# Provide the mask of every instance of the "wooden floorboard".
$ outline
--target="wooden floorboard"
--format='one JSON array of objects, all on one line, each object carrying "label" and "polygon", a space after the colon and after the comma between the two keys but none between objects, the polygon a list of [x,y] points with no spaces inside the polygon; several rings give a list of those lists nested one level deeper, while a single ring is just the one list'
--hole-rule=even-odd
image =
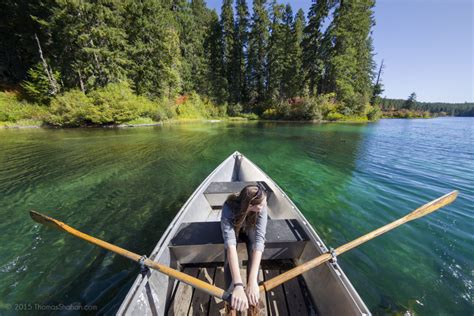
[{"label": "wooden floorboard", "polygon": [[[188,316],[195,315],[207,315],[209,308],[211,299],[210,295],[201,290],[194,289],[192,299],[189,307]],[[215,268],[204,267],[199,269],[198,278],[201,280],[212,285],[215,273]]]},{"label": "wooden floorboard", "polygon": [[[288,281],[266,293],[262,293],[259,302],[259,315],[317,315],[317,310],[312,301],[308,292],[306,284],[302,278],[297,278]],[[195,290],[190,286],[178,281],[175,292],[172,296],[172,300],[167,315],[226,315],[225,310],[225,302],[221,299],[210,296],[199,290]],[[200,267],[196,265],[186,267],[183,271],[188,274],[224,289],[224,270],[222,264],[207,264]],[[263,265],[263,269],[260,269],[258,279],[259,284],[274,277],[287,270],[288,266],[280,269],[275,266],[267,266]],[[247,278],[246,267],[240,270],[243,283],[246,284]],[[242,316],[251,316],[249,312],[237,313]]]},{"label": "wooden floorboard", "polygon": [[[225,303],[223,300],[216,297],[211,297],[211,303],[210,301],[209,311],[208,315],[225,315]],[[213,282],[214,285],[225,290],[225,286],[224,277],[224,268],[221,266],[216,268],[216,271]]]},{"label": "wooden floorboard", "polygon": [[[284,290],[282,285],[281,285],[271,290],[266,293],[267,309],[267,315],[288,315],[288,310],[286,302]],[[273,270],[263,269],[264,279],[268,280],[278,275],[279,275],[279,270]]]},{"label": "wooden floorboard", "polygon": [[[259,306],[259,314],[260,316],[267,315],[267,302],[265,293],[260,293]],[[263,271],[264,270],[260,269],[258,275],[258,279],[257,279],[260,286],[263,283],[264,279]]]},{"label": "wooden floorboard", "polygon": [[[298,278],[293,278],[283,284],[283,287],[287,304],[288,306],[289,315],[301,316],[305,316],[309,315],[308,310],[302,290],[299,283]],[[281,273],[285,272],[285,270],[281,270]]]},{"label": "wooden floorboard", "polygon": [[[176,292],[168,310],[168,315],[187,315],[190,305],[193,294],[193,289],[190,285],[180,282],[177,287]],[[182,271],[191,276],[197,277],[199,272],[199,268],[194,267],[190,268],[186,268]]]}]

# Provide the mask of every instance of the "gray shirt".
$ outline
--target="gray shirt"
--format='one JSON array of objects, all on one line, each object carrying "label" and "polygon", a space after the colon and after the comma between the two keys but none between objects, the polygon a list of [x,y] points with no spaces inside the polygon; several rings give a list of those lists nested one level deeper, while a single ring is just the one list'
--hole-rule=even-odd
[{"label": "gray shirt", "polygon": [[[265,241],[266,228],[267,224],[267,207],[265,206],[258,214],[255,228],[246,231],[252,245],[252,250],[258,250],[262,252],[264,251]],[[233,222],[234,217],[233,212],[229,205],[225,202],[222,209],[221,222],[221,228],[223,236],[225,249],[227,249],[229,245],[237,245],[237,240],[234,229]]]}]

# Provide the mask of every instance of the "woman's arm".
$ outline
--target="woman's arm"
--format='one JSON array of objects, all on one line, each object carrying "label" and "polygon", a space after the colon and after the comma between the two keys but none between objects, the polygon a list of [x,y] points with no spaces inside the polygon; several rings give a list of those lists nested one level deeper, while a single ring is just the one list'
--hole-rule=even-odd
[{"label": "woman's arm", "polygon": [[[225,249],[231,272],[232,278],[234,284],[242,283],[242,278],[241,278],[236,247],[237,247],[237,240],[232,222],[233,216],[232,212],[229,206],[225,203],[223,206],[221,217],[221,228],[223,236]],[[232,293],[231,304],[232,308],[242,311],[246,310],[248,307],[248,300],[244,290],[243,286],[235,286]]]},{"label": "woman's arm", "polygon": [[260,268],[260,264],[265,244],[265,240],[267,221],[267,209],[266,204],[262,211],[258,215],[256,226],[255,235],[255,243],[254,248],[252,251],[252,261],[250,265],[250,269],[246,292],[250,304],[254,306],[258,304],[260,294],[258,284],[258,272]]},{"label": "woman's arm", "polygon": [[247,283],[246,293],[249,301],[249,304],[254,306],[258,305],[259,297],[260,296],[258,282],[257,278],[261,260],[262,255],[262,251],[258,250],[253,250],[252,261],[250,265],[250,271]]},{"label": "woman's arm", "polygon": [[234,285],[240,283],[241,285],[234,287],[232,294],[231,302],[231,306],[239,311],[243,311],[248,309],[248,300],[242,282],[238,260],[237,251],[235,245],[229,245],[227,249],[227,253],[229,264]]},{"label": "woman's arm", "polygon": [[248,282],[250,285],[250,282],[257,282],[258,284],[257,276],[258,278],[258,273],[260,265],[262,254],[263,253],[259,250],[253,250],[252,261],[250,266],[250,270],[249,275]]}]

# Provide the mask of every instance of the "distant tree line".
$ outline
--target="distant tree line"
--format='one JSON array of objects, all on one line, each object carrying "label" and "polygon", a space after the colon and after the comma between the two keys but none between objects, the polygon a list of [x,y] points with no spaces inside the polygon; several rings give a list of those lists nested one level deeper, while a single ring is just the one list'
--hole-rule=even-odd
[{"label": "distant tree line", "polygon": [[412,93],[406,100],[400,99],[391,99],[385,98],[381,99],[380,105],[383,111],[396,111],[403,110],[429,112],[435,115],[460,116],[470,117],[474,116],[474,103],[470,103],[466,102],[462,103],[455,103],[433,102],[420,102],[416,100],[416,94]]},{"label": "distant tree line", "polygon": [[371,32],[375,23],[373,11],[375,0],[320,0],[313,2],[307,15],[300,9],[295,15],[289,4],[281,5],[276,1],[254,0],[252,16],[246,0],[223,0],[220,16],[214,11],[208,8],[204,0],[109,0],[95,1],[45,0],[39,1],[11,0],[0,3],[0,77],[3,82],[20,83],[38,102],[47,103],[51,97],[71,89],[81,89],[85,94],[113,83],[127,81],[135,93],[150,98],[173,98],[195,92],[212,100],[218,104],[228,104],[228,112],[252,112],[261,114],[273,104],[286,100],[332,95],[338,104],[337,111],[345,115],[363,114],[371,99],[383,92],[379,85],[374,89],[374,65]]}]

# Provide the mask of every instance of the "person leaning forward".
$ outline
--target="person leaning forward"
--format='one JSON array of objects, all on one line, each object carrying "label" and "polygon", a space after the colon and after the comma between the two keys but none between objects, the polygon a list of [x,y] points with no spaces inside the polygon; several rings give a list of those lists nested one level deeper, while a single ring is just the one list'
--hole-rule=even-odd
[{"label": "person leaning forward", "polygon": [[[232,296],[230,304],[232,308],[241,311],[248,309],[249,305],[258,306],[260,293],[257,278],[261,260],[265,245],[265,237],[267,222],[267,196],[263,188],[257,185],[248,185],[242,189],[240,193],[229,195],[222,208],[221,226],[224,242],[225,252],[224,275],[226,290],[231,292]],[[243,283],[240,273],[239,260],[237,252],[237,235],[246,242],[248,256],[247,275],[247,282],[246,287]]]}]

